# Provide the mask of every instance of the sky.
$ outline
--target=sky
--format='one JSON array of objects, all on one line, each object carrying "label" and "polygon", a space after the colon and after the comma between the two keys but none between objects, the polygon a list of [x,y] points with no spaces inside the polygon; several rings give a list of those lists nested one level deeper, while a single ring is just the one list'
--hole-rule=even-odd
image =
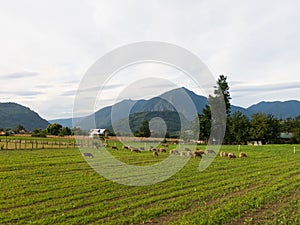
[{"label": "sky", "polygon": [[[126,0],[122,1],[108,0],[88,0],[84,1],[74,0],[38,0],[10,1],[0,0],[0,102],[15,102],[29,107],[46,119],[68,118],[72,117],[75,96],[81,81],[91,66],[100,58],[114,49],[131,43],[143,41],[159,41],[174,44],[190,51],[199,57],[216,79],[221,74],[226,75],[230,88],[231,104],[244,107],[263,101],[283,101],[292,99],[300,100],[300,12],[300,1],[262,1],[254,0],[248,1],[184,0]],[[141,79],[153,76],[159,79],[165,79],[177,86],[185,86],[198,94],[203,94],[200,89],[177,70],[168,66],[146,64],[142,66],[136,65],[119,72],[107,84],[107,93],[99,97],[96,106],[101,107],[112,104],[124,94],[124,89],[135,88],[131,85]],[[159,94],[167,89],[158,87],[161,82],[154,82],[156,90],[153,95]],[[132,93],[125,98],[135,98],[142,97]],[[143,98],[152,97],[150,93]]]}]

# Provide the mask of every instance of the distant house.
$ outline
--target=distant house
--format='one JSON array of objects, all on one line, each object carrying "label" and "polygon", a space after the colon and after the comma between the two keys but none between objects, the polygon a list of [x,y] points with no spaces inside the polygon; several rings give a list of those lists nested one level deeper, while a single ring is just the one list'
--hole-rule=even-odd
[{"label": "distant house", "polygon": [[247,145],[260,146],[262,145],[262,141],[248,141],[247,143],[249,144]]},{"label": "distant house", "polygon": [[97,137],[107,137],[108,135],[108,130],[104,129],[91,129],[89,133],[89,136],[94,138]]},{"label": "distant house", "polygon": [[293,133],[289,132],[283,132],[281,133],[280,133],[279,137],[282,139],[288,140],[292,138],[293,137]]}]

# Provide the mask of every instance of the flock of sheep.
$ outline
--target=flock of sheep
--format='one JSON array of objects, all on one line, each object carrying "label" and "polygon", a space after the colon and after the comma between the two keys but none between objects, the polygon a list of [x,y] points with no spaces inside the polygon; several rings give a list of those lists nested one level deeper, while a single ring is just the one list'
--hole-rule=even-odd
[{"label": "flock of sheep", "polygon": [[[205,155],[212,155],[210,154],[216,155],[216,151],[209,149],[205,151],[201,150],[202,149],[197,148],[193,151],[189,148],[185,147],[181,152],[177,149],[173,149],[169,150],[169,154],[172,155],[177,155],[196,158],[197,157],[202,158],[204,154]],[[153,157],[158,157],[160,152],[161,153],[165,153],[167,152],[166,148],[168,147],[168,144],[162,144],[163,147],[157,148],[153,147],[155,146],[150,146],[148,150],[149,152],[153,152]],[[139,148],[131,146],[124,145],[123,144],[122,149],[128,150],[132,152],[140,153],[146,149],[143,147],[139,147]],[[235,154],[230,152],[228,153],[221,151],[220,153],[220,157],[228,157],[228,159],[232,159],[237,157]],[[241,158],[247,157],[246,153],[240,151],[239,156]],[[88,156],[93,157],[91,153],[84,153],[81,155],[86,156]],[[110,147],[113,150],[118,150],[119,148],[115,145]],[[108,147],[108,146],[109,145],[105,146]]]},{"label": "flock of sheep", "polygon": [[[236,158],[236,155],[233,153],[227,153],[222,151],[221,153],[220,151],[220,156],[223,157],[228,157],[229,159]],[[247,157],[247,154],[243,152],[240,152],[239,154],[239,158],[242,158]]]},{"label": "flock of sheep", "polygon": [[[203,155],[207,155],[212,154],[216,155],[216,151],[209,149],[205,151],[201,150],[202,149],[197,148],[193,151],[189,148],[185,147],[181,152],[177,149],[173,149],[169,150],[169,154],[184,156],[193,157],[198,157],[202,158]],[[166,147],[168,147],[168,144],[162,144],[163,147],[157,148],[153,147],[155,146],[150,146],[148,150],[149,152],[153,152],[153,157],[158,157],[160,152],[161,153],[165,153],[167,152]],[[146,148],[142,147],[138,148],[130,146],[124,145],[123,144],[122,149],[126,149],[131,151],[132,152],[137,152],[139,153],[146,150],[144,149]],[[228,159],[232,159],[237,157],[234,153],[227,153],[223,151],[219,153],[221,157],[228,157]],[[240,158],[247,157],[246,153],[240,151],[239,156]],[[117,146],[112,146],[111,148],[115,150],[119,150]]]}]

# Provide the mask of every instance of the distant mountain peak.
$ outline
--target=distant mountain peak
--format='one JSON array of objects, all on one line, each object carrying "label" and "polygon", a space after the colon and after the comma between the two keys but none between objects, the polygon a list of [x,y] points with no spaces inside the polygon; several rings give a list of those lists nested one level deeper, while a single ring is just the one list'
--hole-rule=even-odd
[{"label": "distant mountain peak", "polygon": [[42,118],[35,112],[28,107],[12,102],[8,102],[6,103],[0,103],[0,127],[3,128],[14,128],[20,124],[25,127],[25,129],[31,131],[36,128],[39,128],[44,129],[48,126],[49,122]]},{"label": "distant mountain peak", "polygon": [[[198,95],[185,87],[181,87],[167,91],[160,95],[147,100],[143,99],[139,100],[125,99],[111,106],[108,106],[97,111],[94,116],[96,120],[96,124],[97,128],[104,128],[110,126],[112,122],[129,117],[125,114],[128,112],[131,114],[150,112],[172,112],[177,110],[185,116],[189,120],[193,119],[194,113],[189,113],[190,109],[187,105],[187,100],[192,101],[197,112],[201,114],[208,101],[206,97]],[[294,100],[282,101],[284,102],[276,101],[272,102],[262,101],[247,108],[231,105],[231,110],[232,114],[238,111],[249,117],[255,113],[260,112],[267,114],[271,113],[276,117],[280,118],[295,117],[300,115],[300,101]],[[112,109],[114,110],[114,116],[113,121],[111,117]],[[83,123],[86,120],[82,119]],[[174,105],[176,106],[176,110],[175,110]]]}]

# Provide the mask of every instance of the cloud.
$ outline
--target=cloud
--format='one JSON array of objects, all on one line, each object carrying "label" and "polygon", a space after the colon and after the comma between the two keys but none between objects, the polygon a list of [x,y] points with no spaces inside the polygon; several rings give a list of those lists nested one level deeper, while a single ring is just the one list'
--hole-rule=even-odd
[{"label": "cloud", "polygon": [[34,77],[38,76],[40,74],[33,72],[14,72],[16,73],[7,74],[0,76],[0,78],[5,79],[21,79],[25,78]]},{"label": "cloud", "polygon": [[[293,98],[299,99],[299,95],[295,94],[299,84],[300,56],[299,40],[300,2],[294,1],[228,1],[162,1],[158,0],[148,1],[131,0],[127,1],[100,1],[96,0],[82,1],[37,1],[33,3],[12,0],[1,3],[0,14],[0,24],[2,28],[0,38],[0,57],[1,65],[0,72],[1,86],[0,99],[8,98],[12,101],[23,101],[20,95],[37,97],[25,103],[33,108],[41,112],[47,117],[58,118],[60,111],[71,112],[73,102],[69,99],[76,94],[76,89],[81,79],[92,64],[100,57],[117,47],[134,42],[149,40],[163,41],[175,44],[185,48],[198,56],[210,69],[216,78],[221,73],[227,75],[231,89],[233,100],[242,105],[276,97]],[[131,76],[127,74],[106,85],[101,93],[106,94],[102,99],[111,99],[112,93],[121,93],[124,88],[143,77],[136,74]],[[155,75],[172,80],[172,73],[166,75],[165,71],[151,74],[154,70],[145,69],[148,75]],[[179,86],[188,86],[186,79],[179,76],[173,82]],[[99,91],[95,80],[95,87],[90,87],[85,91],[93,93]],[[240,83],[230,83],[239,79]],[[132,88],[132,95],[136,94]]]},{"label": "cloud", "polygon": [[36,85],[35,88],[40,89],[46,89],[51,88],[54,86],[52,85],[46,85],[42,84],[40,85]]},{"label": "cloud", "polygon": [[239,83],[238,85],[234,85],[231,90],[231,92],[255,92],[260,91],[264,92],[271,91],[280,91],[285,90],[285,91],[293,89],[300,89],[300,81],[296,82],[287,82],[277,83],[259,84],[255,84]]},{"label": "cloud", "polygon": [[60,95],[63,96],[75,96],[77,92],[77,90],[69,90],[64,92]]},{"label": "cloud", "polygon": [[26,97],[33,96],[37,96],[43,94],[44,94],[44,92],[36,91],[21,91],[15,90],[17,91],[0,91],[0,94],[8,95],[21,96]]}]

